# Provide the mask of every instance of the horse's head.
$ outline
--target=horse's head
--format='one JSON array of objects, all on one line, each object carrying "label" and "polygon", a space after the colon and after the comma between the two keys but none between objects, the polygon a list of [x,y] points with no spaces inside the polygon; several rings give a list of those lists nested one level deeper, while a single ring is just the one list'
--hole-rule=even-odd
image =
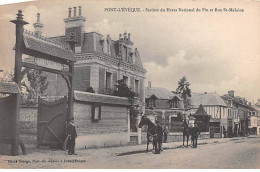
[{"label": "horse's head", "polygon": [[147,123],[149,119],[148,120],[147,116],[143,115],[141,118],[141,120],[138,126],[139,128],[143,128],[141,127],[148,124]]}]

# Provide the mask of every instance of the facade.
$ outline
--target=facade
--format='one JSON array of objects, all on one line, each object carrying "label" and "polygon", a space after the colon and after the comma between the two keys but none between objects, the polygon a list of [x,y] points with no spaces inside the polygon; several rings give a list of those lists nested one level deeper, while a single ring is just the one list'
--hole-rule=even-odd
[{"label": "facade", "polygon": [[[132,91],[136,92],[142,103],[144,103],[144,82],[146,70],[143,68],[139,52],[134,46],[130,33],[119,34],[118,40],[112,40],[109,35],[104,36],[99,33],[93,32],[85,32],[85,23],[87,19],[81,15],[82,11],[80,5],[77,12],[77,7],[73,7],[73,15],[71,7],[69,8],[68,17],[64,19],[65,25],[65,36],[50,37],[48,40],[54,42],[64,45],[65,47],[69,47],[68,40],[73,38],[76,42],[75,51],[75,56],[77,61],[75,64],[75,90],[81,91],[85,91],[91,86],[96,93],[105,94],[111,94],[115,88],[117,81],[123,79],[126,84],[130,87]],[[49,84],[47,92],[47,96],[62,96],[67,94],[67,88],[65,80],[57,75],[48,73],[48,80]],[[38,58],[30,57],[27,61],[41,65],[46,65],[55,69],[62,70],[67,70],[67,67],[50,61],[39,60]],[[40,15],[38,14],[36,23],[34,23],[35,33],[41,36],[43,25],[40,21]]]},{"label": "facade", "polygon": [[190,99],[191,108],[189,114],[194,114],[200,106],[201,105],[202,105],[207,114],[210,115],[209,128],[209,130],[211,137],[224,137],[223,131],[227,130],[228,124],[228,107],[221,97],[216,93],[208,93],[206,92],[201,94],[195,93],[193,93]]},{"label": "facade", "polygon": [[256,134],[259,135],[260,135],[260,99],[258,99],[257,103],[252,105],[252,107],[256,110],[257,122],[257,128],[256,131],[257,129]]},{"label": "facade", "polygon": [[244,136],[250,134],[256,134],[257,126],[257,110],[253,107],[252,107],[250,102],[249,102],[244,98],[237,96],[234,95],[234,92],[235,91],[231,90],[227,92],[229,93],[222,96],[223,99],[227,104],[230,110],[229,111],[229,118],[231,122],[232,120],[232,125],[229,126],[232,127],[232,131],[231,131],[233,136]]},{"label": "facade", "polygon": [[165,88],[156,87],[152,87],[152,85],[150,81],[148,83],[148,87],[146,87],[145,92],[146,111],[147,113],[152,109],[155,114],[155,119],[160,120],[163,126],[163,127],[168,126],[170,132],[182,132],[182,122],[180,116],[182,116],[184,112],[184,107],[182,98]]}]

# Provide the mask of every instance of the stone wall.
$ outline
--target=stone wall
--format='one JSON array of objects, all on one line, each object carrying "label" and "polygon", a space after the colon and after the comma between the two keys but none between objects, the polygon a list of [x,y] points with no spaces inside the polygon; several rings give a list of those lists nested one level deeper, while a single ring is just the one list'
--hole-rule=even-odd
[{"label": "stone wall", "polygon": [[20,112],[20,137],[22,141],[23,141],[27,148],[36,147],[37,141],[37,123],[38,107],[21,107]]},{"label": "stone wall", "polygon": [[[76,148],[80,149],[85,148],[91,148],[106,147],[126,145],[130,142],[129,129],[129,122],[128,117],[129,113],[128,106],[129,105],[123,104],[128,102],[127,98],[121,98],[113,96],[102,95],[87,93],[79,92],[75,92],[75,97],[74,112],[75,124],[78,135],[76,142]],[[97,105],[100,106],[100,110],[101,114],[99,120],[93,120],[93,107]]]}]

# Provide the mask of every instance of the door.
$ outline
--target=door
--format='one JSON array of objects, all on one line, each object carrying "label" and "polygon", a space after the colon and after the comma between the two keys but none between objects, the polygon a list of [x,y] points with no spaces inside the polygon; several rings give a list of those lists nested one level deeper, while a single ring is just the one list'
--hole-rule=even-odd
[{"label": "door", "polygon": [[66,132],[67,110],[67,97],[66,97],[54,102],[48,102],[44,100],[39,98],[37,126],[37,145],[40,146],[48,146],[58,148],[62,148],[64,141],[66,137]]}]

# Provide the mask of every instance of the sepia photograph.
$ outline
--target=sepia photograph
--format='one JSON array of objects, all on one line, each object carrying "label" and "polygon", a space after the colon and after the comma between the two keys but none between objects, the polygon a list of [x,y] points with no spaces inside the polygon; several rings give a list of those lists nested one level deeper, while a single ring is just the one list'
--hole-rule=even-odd
[{"label": "sepia photograph", "polygon": [[0,1],[0,160],[0,169],[260,169],[260,163],[260,0],[174,0],[23,0],[9,1]]}]

